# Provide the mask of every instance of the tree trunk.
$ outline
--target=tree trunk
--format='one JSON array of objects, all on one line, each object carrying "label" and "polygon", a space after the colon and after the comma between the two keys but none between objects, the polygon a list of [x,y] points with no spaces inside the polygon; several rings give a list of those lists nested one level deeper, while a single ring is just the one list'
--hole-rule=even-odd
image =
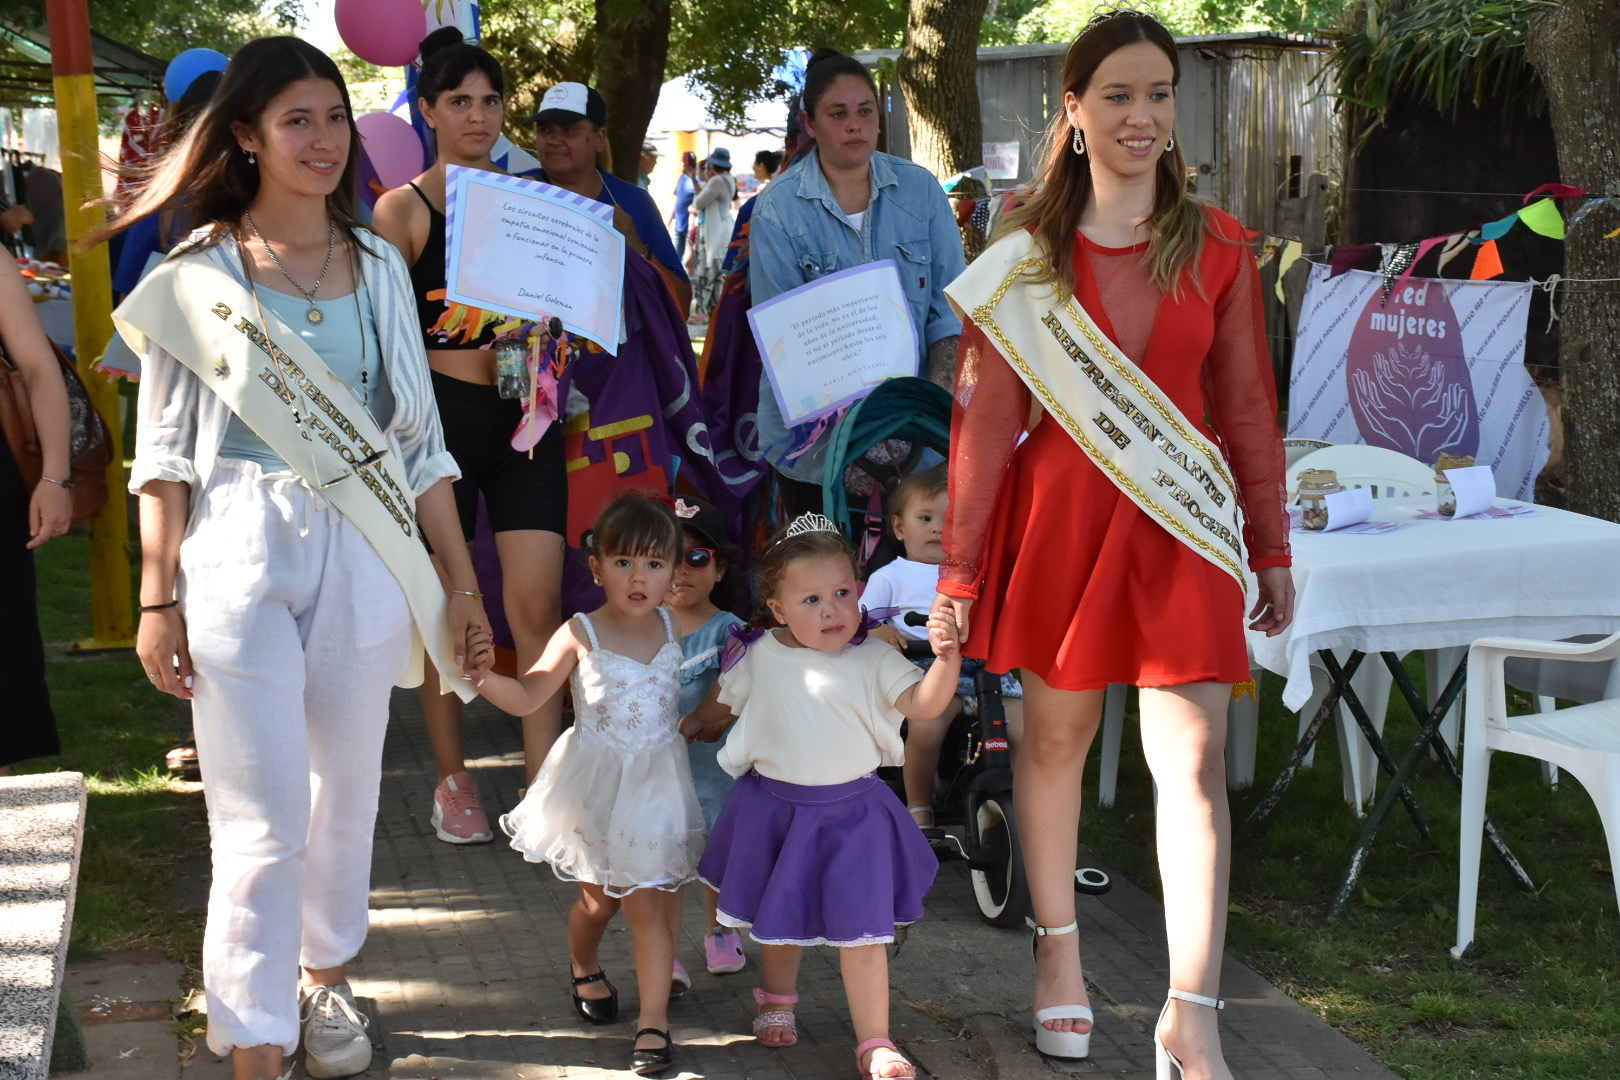
[{"label": "tree trunk", "polygon": [[907,102],[912,159],[942,178],[981,164],[983,155],[979,97],[976,83],[977,47],[987,0],[906,0],[906,30],[896,72]]},{"label": "tree trunk", "polygon": [[640,150],[663,83],[672,26],[671,0],[597,0],[594,87],[602,94],[607,108],[610,167],[613,174],[632,183],[637,179]]},{"label": "tree trunk", "polygon": [[1535,22],[1527,39],[1527,55],[1546,88],[1560,167],[1560,181],[1610,199],[1603,204],[1578,203],[1585,212],[1567,228],[1564,276],[1573,280],[1562,292],[1560,357],[1564,401],[1566,494],[1569,509],[1620,523],[1620,289],[1614,281],[1583,284],[1580,279],[1620,279],[1620,238],[1604,239],[1620,225],[1620,97],[1620,0],[1566,0]]}]

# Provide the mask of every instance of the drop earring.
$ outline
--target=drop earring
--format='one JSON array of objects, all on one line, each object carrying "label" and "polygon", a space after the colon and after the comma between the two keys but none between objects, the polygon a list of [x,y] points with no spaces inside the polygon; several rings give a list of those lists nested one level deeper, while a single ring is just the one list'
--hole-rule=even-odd
[{"label": "drop earring", "polygon": [[1164,151],[1165,153],[1169,153],[1174,149],[1175,143],[1173,133],[1167,141]]},{"label": "drop earring", "polygon": [[1074,153],[1079,156],[1083,156],[1086,152],[1086,147],[1083,135],[1080,129],[1077,126],[1072,129],[1072,148]]},{"label": "drop earring", "polygon": [[256,156],[253,151],[244,150],[247,162],[251,165],[256,165]]}]

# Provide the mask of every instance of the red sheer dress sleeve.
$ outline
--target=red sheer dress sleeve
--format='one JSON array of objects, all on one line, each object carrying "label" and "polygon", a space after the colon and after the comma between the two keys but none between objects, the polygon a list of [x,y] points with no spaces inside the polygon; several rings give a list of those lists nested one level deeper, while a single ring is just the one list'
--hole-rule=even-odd
[{"label": "red sheer dress sleeve", "polygon": [[[1285,455],[1277,425],[1277,397],[1265,334],[1265,323],[1258,272],[1246,244],[1236,248],[1238,267],[1232,282],[1215,302],[1215,331],[1203,375],[1204,393],[1211,422],[1224,445],[1245,514],[1244,537],[1251,570],[1291,565],[1285,504],[1286,484]],[[1207,244],[1222,244],[1212,237]]]},{"label": "red sheer dress sleeve", "polygon": [[962,599],[976,599],[979,594],[982,558],[994,506],[1010,460],[1028,419],[1032,398],[1023,381],[971,320],[964,320],[951,422],[950,496],[943,537],[946,556],[941,566],[939,592]]}]

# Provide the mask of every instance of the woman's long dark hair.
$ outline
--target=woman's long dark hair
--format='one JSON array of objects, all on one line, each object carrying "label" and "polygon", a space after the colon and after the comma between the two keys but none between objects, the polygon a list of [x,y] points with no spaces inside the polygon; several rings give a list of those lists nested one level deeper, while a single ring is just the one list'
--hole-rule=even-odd
[{"label": "woman's long dark hair", "polygon": [[[1071,123],[1061,107],[1047,129],[1044,165],[1034,189],[1021,195],[1019,204],[1002,215],[996,231],[997,237],[1021,228],[1031,228],[1064,292],[1074,289],[1073,256],[1076,223],[1092,191],[1090,156],[1071,152]],[[1184,158],[1179,146],[1159,156],[1155,173],[1155,196],[1151,222],[1152,236],[1147,255],[1153,283],[1168,293],[1176,291],[1183,268],[1196,267],[1207,230],[1199,203],[1187,193]],[[1087,25],[1068,50],[1062,74],[1062,90],[1083,96],[1101,63],[1120,48],[1140,42],[1152,43],[1165,53],[1172,67],[1172,87],[1179,85],[1180,67],[1174,37],[1154,18],[1135,12],[1121,12]]]},{"label": "woman's long dark hair", "polygon": [[328,55],[300,38],[283,36],[250,40],[231,58],[214,94],[180,142],[167,152],[127,210],[85,242],[90,247],[168,205],[183,203],[197,224],[213,226],[203,243],[212,244],[232,233],[259,190],[259,173],[240,148],[231,126],[238,122],[257,129],[270,102],[291,84],[310,77],[329,81],[339,89],[350,129],[349,153],[337,189],[327,197],[328,210],[339,229],[352,238],[364,225],[357,212],[356,196],[360,141],[343,76]]}]

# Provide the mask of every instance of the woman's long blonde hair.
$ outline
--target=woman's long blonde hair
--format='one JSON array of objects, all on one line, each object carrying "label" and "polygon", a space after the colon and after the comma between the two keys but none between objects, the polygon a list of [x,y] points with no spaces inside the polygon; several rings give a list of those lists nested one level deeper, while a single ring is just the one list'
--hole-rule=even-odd
[{"label": "woman's long blonde hair", "polygon": [[[1090,155],[1075,154],[1071,148],[1072,130],[1065,110],[1059,109],[1045,135],[1045,161],[1036,184],[1000,217],[996,238],[1018,229],[1029,229],[1051,261],[1051,269],[1064,292],[1072,292],[1075,286],[1073,263],[1076,224],[1092,190]],[[1190,266],[1195,287],[1199,287],[1197,268],[1207,229],[1199,202],[1188,193],[1181,146],[1159,155],[1155,176],[1155,195],[1147,257],[1152,282],[1167,293],[1178,293],[1182,270]],[[1173,87],[1179,85],[1179,60],[1173,37],[1159,22],[1149,16],[1127,11],[1090,23],[1069,47],[1063,70],[1063,89],[1078,96],[1084,93],[1102,62],[1119,48],[1146,41],[1159,47],[1171,61]]]}]

